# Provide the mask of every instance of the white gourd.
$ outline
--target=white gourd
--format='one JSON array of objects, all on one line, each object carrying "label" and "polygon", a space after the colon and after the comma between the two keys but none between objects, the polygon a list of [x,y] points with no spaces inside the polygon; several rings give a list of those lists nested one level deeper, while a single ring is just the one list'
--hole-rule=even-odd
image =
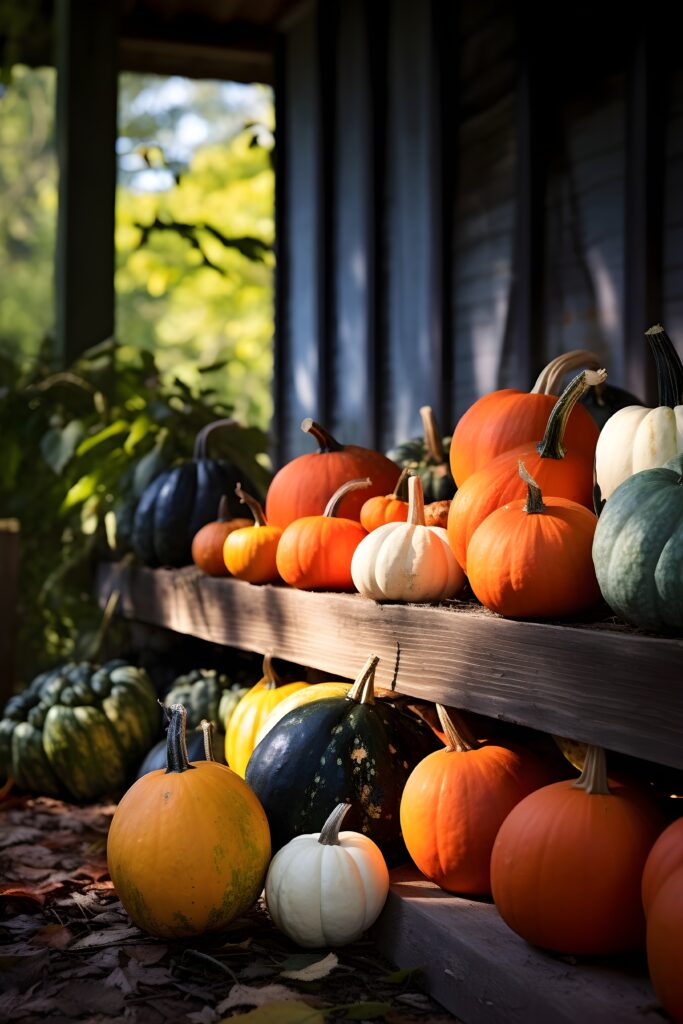
[{"label": "white gourd", "polygon": [[375,600],[399,600],[413,602],[438,601],[458,593],[465,585],[465,577],[448,543],[447,531],[441,527],[426,527],[424,517],[424,500],[420,478],[413,476],[408,480],[409,506],[407,522],[385,524],[364,537],[352,557],[351,573],[354,584],[361,594]]},{"label": "white gourd", "polygon": [[351,831],[339,832],[343,818],[351,804],[339,804],[331,814],[320,833],[297,836],[279,851],[272,860],[266,879],[265,890],[267,906],[275,926],[301,946],[308,947],[340,946],[355,941],[375,922],[385,903],[389,886],[389,873],[383,856],[377,845],[367,836]]}]

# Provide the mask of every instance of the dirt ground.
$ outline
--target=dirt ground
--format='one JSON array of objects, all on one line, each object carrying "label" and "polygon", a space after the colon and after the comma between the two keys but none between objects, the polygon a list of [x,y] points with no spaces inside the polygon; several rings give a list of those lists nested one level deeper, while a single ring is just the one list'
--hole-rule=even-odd
[{"label": "dirt ground", "polygon": [[0,805],[0,1021],[20,1021],[26,1024],[71,1024],[75,1022],[143,1024],[215,1024],[226,1019],[246,1019],[251,1024],[319,1024],[323,1021],[383,1020],[390,1024],[453,1024],[456,1019],[428,997],[420,986],[420,965],[398,971],[384,960],[370,941],[361,941],[338,950],[303,951],[275,930],[262,903],[220,935],[177,944],[154,939],[133,925],[117,898],[106,869],[106,835],[115,805],[76,806],[45,798],[30,798],[10,795]]}]

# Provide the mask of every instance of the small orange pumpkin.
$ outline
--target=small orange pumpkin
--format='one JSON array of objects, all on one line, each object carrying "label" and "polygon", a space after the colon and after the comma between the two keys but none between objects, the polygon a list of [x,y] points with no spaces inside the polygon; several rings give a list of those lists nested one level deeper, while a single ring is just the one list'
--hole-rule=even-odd
[{"label": "small orange pumpkin", "polygon": [[369,497],[360,510],[360,522],[368,533],[387,523],[394,522],[406,522],[408,515],[407,479],[411,473],[411,469],[405,468],[401,473],[393,492],[389,495]]},{"label": "small orange pumpkin", "polygon": [[261,505],[238,484],[235,489],[240,501],[248,506],[254,517],[253,524],[233,531],[226,537],[223,548],[224,563],[229,573],[239,579],[256,584],[275,582],[280,579],[276,563],[276,553],[282,532],[282,528],[269,526],[266,521]]},{"label": "small orange pumpkin", "polygon": [[228,497],[224,494],[220,500],[217,517],[215,521],[205,524],[195,535],[192,542],[192,558],[195,564],[204,572],[212,576],[225,576],[229,575],[223,556],[223,548],[227,536],[235,530],[253,526],[252,520],[245,518],[230,518]]},{"label": "small orange pumpkin", "polygon": [[297,588],[311,590],[330,590],[345,591],[354,589],[351,573],[351,560],[358,545],[367,533],[359,521],[337,517],[337,509],[343,498],[350,492],[370,486],[369,478],[349,480],[338,488],[329,500],[323,515],[303,517],[291,523],[284,529],[277,551],[277,568],[284,581]]}]

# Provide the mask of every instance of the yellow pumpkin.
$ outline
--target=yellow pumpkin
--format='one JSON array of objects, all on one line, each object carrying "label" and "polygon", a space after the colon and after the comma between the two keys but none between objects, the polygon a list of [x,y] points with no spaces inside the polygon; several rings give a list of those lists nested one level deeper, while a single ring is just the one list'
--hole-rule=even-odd
[{"label": "yellow pumpkin", "polygon": [[305,688],[292,693],[277,704],[262,723],[258,732],[255,745],[257,745],[270,730],[275,725],[288,713],[304,704],[329,697],[345,697],[352,686],[352,682],[328,681],[319,683],[310,684]]}]

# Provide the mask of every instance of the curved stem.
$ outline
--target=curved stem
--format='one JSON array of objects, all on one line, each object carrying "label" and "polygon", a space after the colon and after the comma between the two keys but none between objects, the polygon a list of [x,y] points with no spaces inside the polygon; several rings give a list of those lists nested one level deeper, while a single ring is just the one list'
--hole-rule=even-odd
[{"label": "curved stem", "polygon": [[318,444],[320,453],[342,451],[344,448],[326,429],[311,418],[303,418],[300,426],[301,430],[310,434],[314,437]]},{"label": "curved stem", "polygon": [[548,420],[543,440],[535,446],[542,458],[549,458],[562,459],[566,453],[563,443],[563,439],[568,419],[576,403],[589,387],[601,384],[606,380],[607,374],[604,368],[596,371],[590,370],[584,370],[571,380],[556,403]]},{"label": "curved stem", "polygon": [[343,484],[333,493],[328,502],[323,513],[324,517],[332,517],[336,516],[338,506],[345,495],[351,491],[367,487],[372,484],[372,480],[368,477],[364,478],[357,478],[347,481]]},{"label": "curved stem", "polygon": [[186,708],[181,704],[172,704],[168,710],[170,715],[170,722],[167,734],[167,763],[166,774],[174,772],[182,772],[195,768],[189,762],[186,743]]},{"label": "curved stem", "polygon": [[521,478],[527,485],[527,501],[522,511],[532,514],[539,514],[545,511],[547,507],[543,504],[541,489],[533,478],[528,472],[522,460],[518,461],[518,471]]},{"label": "curved stem", "polygon": [[229,500],[227,495],[222,495],[220,499],[217,516],[217,522],[225,522],[230,519]]},{"label": "curved stem", "polygon": [[440,723],[447,739],[448,749],[457,752],[465,752],[479,749],[481,745],[460,715],[452,710],[448,710],[443,706],[437,703],[436,708]]},{"label": "curved stem", "polygon": [[401,472],[391,496],[392,497],[397,500],[404,501],[408,501],[407,492],[407,483],[412,471],[409,467],[405,467]]},{"label": "curved stem", "polygon": [[216,760],[214,752],[213,737],[213,723],[205,719],[203,719],[200,724],[203,733],[205,760],[208,761],[214,761]]},{"label": "curved stem", "polygon": [[331,813],[325,822],[319,835],[318,842],[322,845],[339,845],[339,833],[341,825],[345,816],[349,811],[351,804],[347,802],[338,804]]},{"label": "curved stem", "polygon": [[549,362],[539,375],[530,393],[557,395],[562,380],[569,371],[583,367],[595,370],[600,369],[602,361],[598,355],[590,350],[576,349],[559,355]]},{"label": "curved stem", "polygon": [[283,681],[275,669],[272,663],[272,655],[268,651],[264,656],[262,667],[263,676],[266,681],[265,689],[274,689],[281,685]]},{"label": "curved stem", "polygon": [[605,750],[599,747],[588,745],[583,770],[579,779],[573,784],[573,788],[581,789],[590,795],[609,795],[610,792],[607,775]]},{"label": "curved stem", "polygon": [[648,329],[645,333],[655,360],[657,376],[659,406],[667,406],[671,408],[683,403],[683,365],[673,344],[661,325],[656,325]]},{"label": "curved stem", "polygon": [[209,435],[216,429],[222,426],[238,426],[238,421],[230,417],[216,420],[202,428],[196,435],[193,452],[193,460],[203,459],[207,457],[207,443]]},{"label": "curved stem", "polygon": [[255,498],[244,491],[240,482],[235,486],[235,494],[239,497],[241,504],[246,504],[253,516],[255,527],[266,526],[267,522],[264,511],[261,505]]},{"label": "curved stem", "polygon": [[407,517],[407,525],[414,525],[425,526],[424,507],[424,496],[422,484],[420,478],[416,476],[412,476],[408,482],[409,505]]},{"label": "curved stem", "polygon": [[375,655],[370,655],[360,671],[347,695],[347,699],[350,699],[362,704],[370,704],[374,703],[374,680],[376,668],[379,661],[379,656]]},{"label": "curved stem", "polygon": [[433,411],[430,405],[421,406],[419,411],[422,422],[426,451],[426,461],[435,464],[443,464],[446,460],[441,438]]}]

